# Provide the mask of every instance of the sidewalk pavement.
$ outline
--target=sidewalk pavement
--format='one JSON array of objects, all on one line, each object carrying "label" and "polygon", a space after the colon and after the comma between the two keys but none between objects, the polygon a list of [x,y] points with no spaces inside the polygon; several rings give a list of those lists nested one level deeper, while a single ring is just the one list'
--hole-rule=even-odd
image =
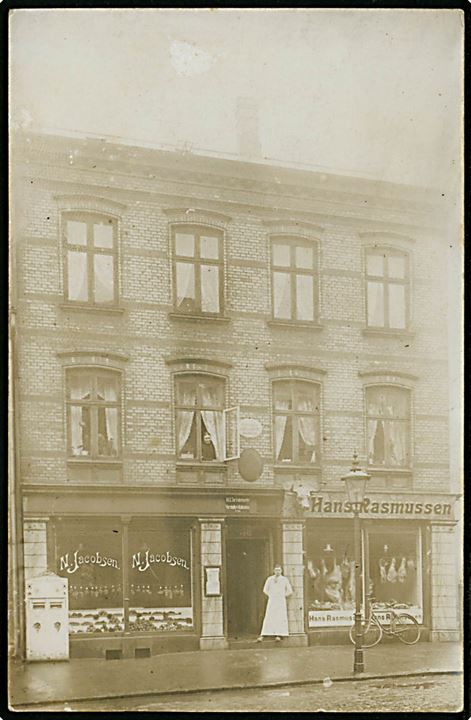
[{"label": "sidewalk pavement", "polygon": [[[261,687],[322,682],[327,679],[335,682],[356,679],[353,675],[353,645],[289,648],[256,645],[253,649],[185,652],[157,655],[150,658],[113,660],[95,659],[77,659],[66,662],[11,663],[9,675],[10,693],[10,706],[14,709],[57,702],[64,703],[72,701],[215,690]],[[365,667],[364,679],[428,674],[457,673],[462,672],[462,646],[458,643],[437,643],[423,642],[413,646],[385,643],[364,651]]]}]

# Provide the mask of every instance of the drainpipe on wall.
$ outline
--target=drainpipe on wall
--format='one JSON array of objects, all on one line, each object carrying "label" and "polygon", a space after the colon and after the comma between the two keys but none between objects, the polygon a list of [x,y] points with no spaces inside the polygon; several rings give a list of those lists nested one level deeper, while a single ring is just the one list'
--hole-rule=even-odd
[{"label": "drainpipe on wall", "polygon": [[8,491],[9,513],[8,517],[9,531],[9,614],[9,633],[8,637],[14,657],[25,658],[24,572],[23,535],[23,514],[20,472],[20,449],[18,379],[19,375],[17,333],[17,279],[16,245],[13,230],[13,220],[10,214],[10,244],[9,287],[10,301],[9,324],[9,349],[8,428],[9,432],[8,449]]}]

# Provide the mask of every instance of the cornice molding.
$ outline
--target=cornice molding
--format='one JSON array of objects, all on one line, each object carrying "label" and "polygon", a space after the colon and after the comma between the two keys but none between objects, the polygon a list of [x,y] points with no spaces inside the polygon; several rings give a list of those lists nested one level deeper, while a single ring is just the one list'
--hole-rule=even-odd
[{"label": "cornice molding", "polygon": [[230,216],[220,212],[197,207],[185,207],[162,208],[162,212],[168,217],[171,222],[178,223],[196,223],[216,225],[223,229],[232,219]]},{"label": "cornice molding", "polygon": [[59,209],[64,210],[88,210],[103,213],[120,214],[127,209],[127,205],[121,202],[106,197],[80,193],[72,193],[68,194],[57,194],[53,196],[58,205]]},{"label": "cornice molding", "polygon": [[178,371],[189,371],[202,372],[205,368],[225,369],[229,369],[233,367],[233,363],[215,358],[208,358],[189,356],[170,356],[164,359],[166,365]]}]

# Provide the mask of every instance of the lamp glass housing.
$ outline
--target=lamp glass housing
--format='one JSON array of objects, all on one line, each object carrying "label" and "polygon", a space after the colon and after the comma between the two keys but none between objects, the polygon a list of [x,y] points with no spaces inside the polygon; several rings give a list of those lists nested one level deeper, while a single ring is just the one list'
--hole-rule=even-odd
[{"label": "lamp glass housing", "polygon": [[370,476],[362,471],[353,471],[341,479],[345,482],[347,494],[349,500],[356,508],[363,502],[365,495],[367,486]]}]

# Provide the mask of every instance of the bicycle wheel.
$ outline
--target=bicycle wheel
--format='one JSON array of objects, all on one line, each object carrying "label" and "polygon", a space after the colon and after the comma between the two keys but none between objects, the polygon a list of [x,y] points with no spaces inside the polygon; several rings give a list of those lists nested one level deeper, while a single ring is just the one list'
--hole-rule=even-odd
[{"label": "bicycle wheel", "polygon": [[[373,621],[371,621],[365,625],[363,623],[363,633],[362,648],[369,648],[374,646],[379,643],[382,637],[382,630],[380,625]],[[353,624],[349,630],[349,636],[352,643],[355,644],[355,626]]]},{"label": "bicycle wheel", "polygon": [[420,627],[416,619],[413,616],[404,613],[395,616],[391,624],[392,633],[404,643],[410,645],[414,644],[420,639]]}]

